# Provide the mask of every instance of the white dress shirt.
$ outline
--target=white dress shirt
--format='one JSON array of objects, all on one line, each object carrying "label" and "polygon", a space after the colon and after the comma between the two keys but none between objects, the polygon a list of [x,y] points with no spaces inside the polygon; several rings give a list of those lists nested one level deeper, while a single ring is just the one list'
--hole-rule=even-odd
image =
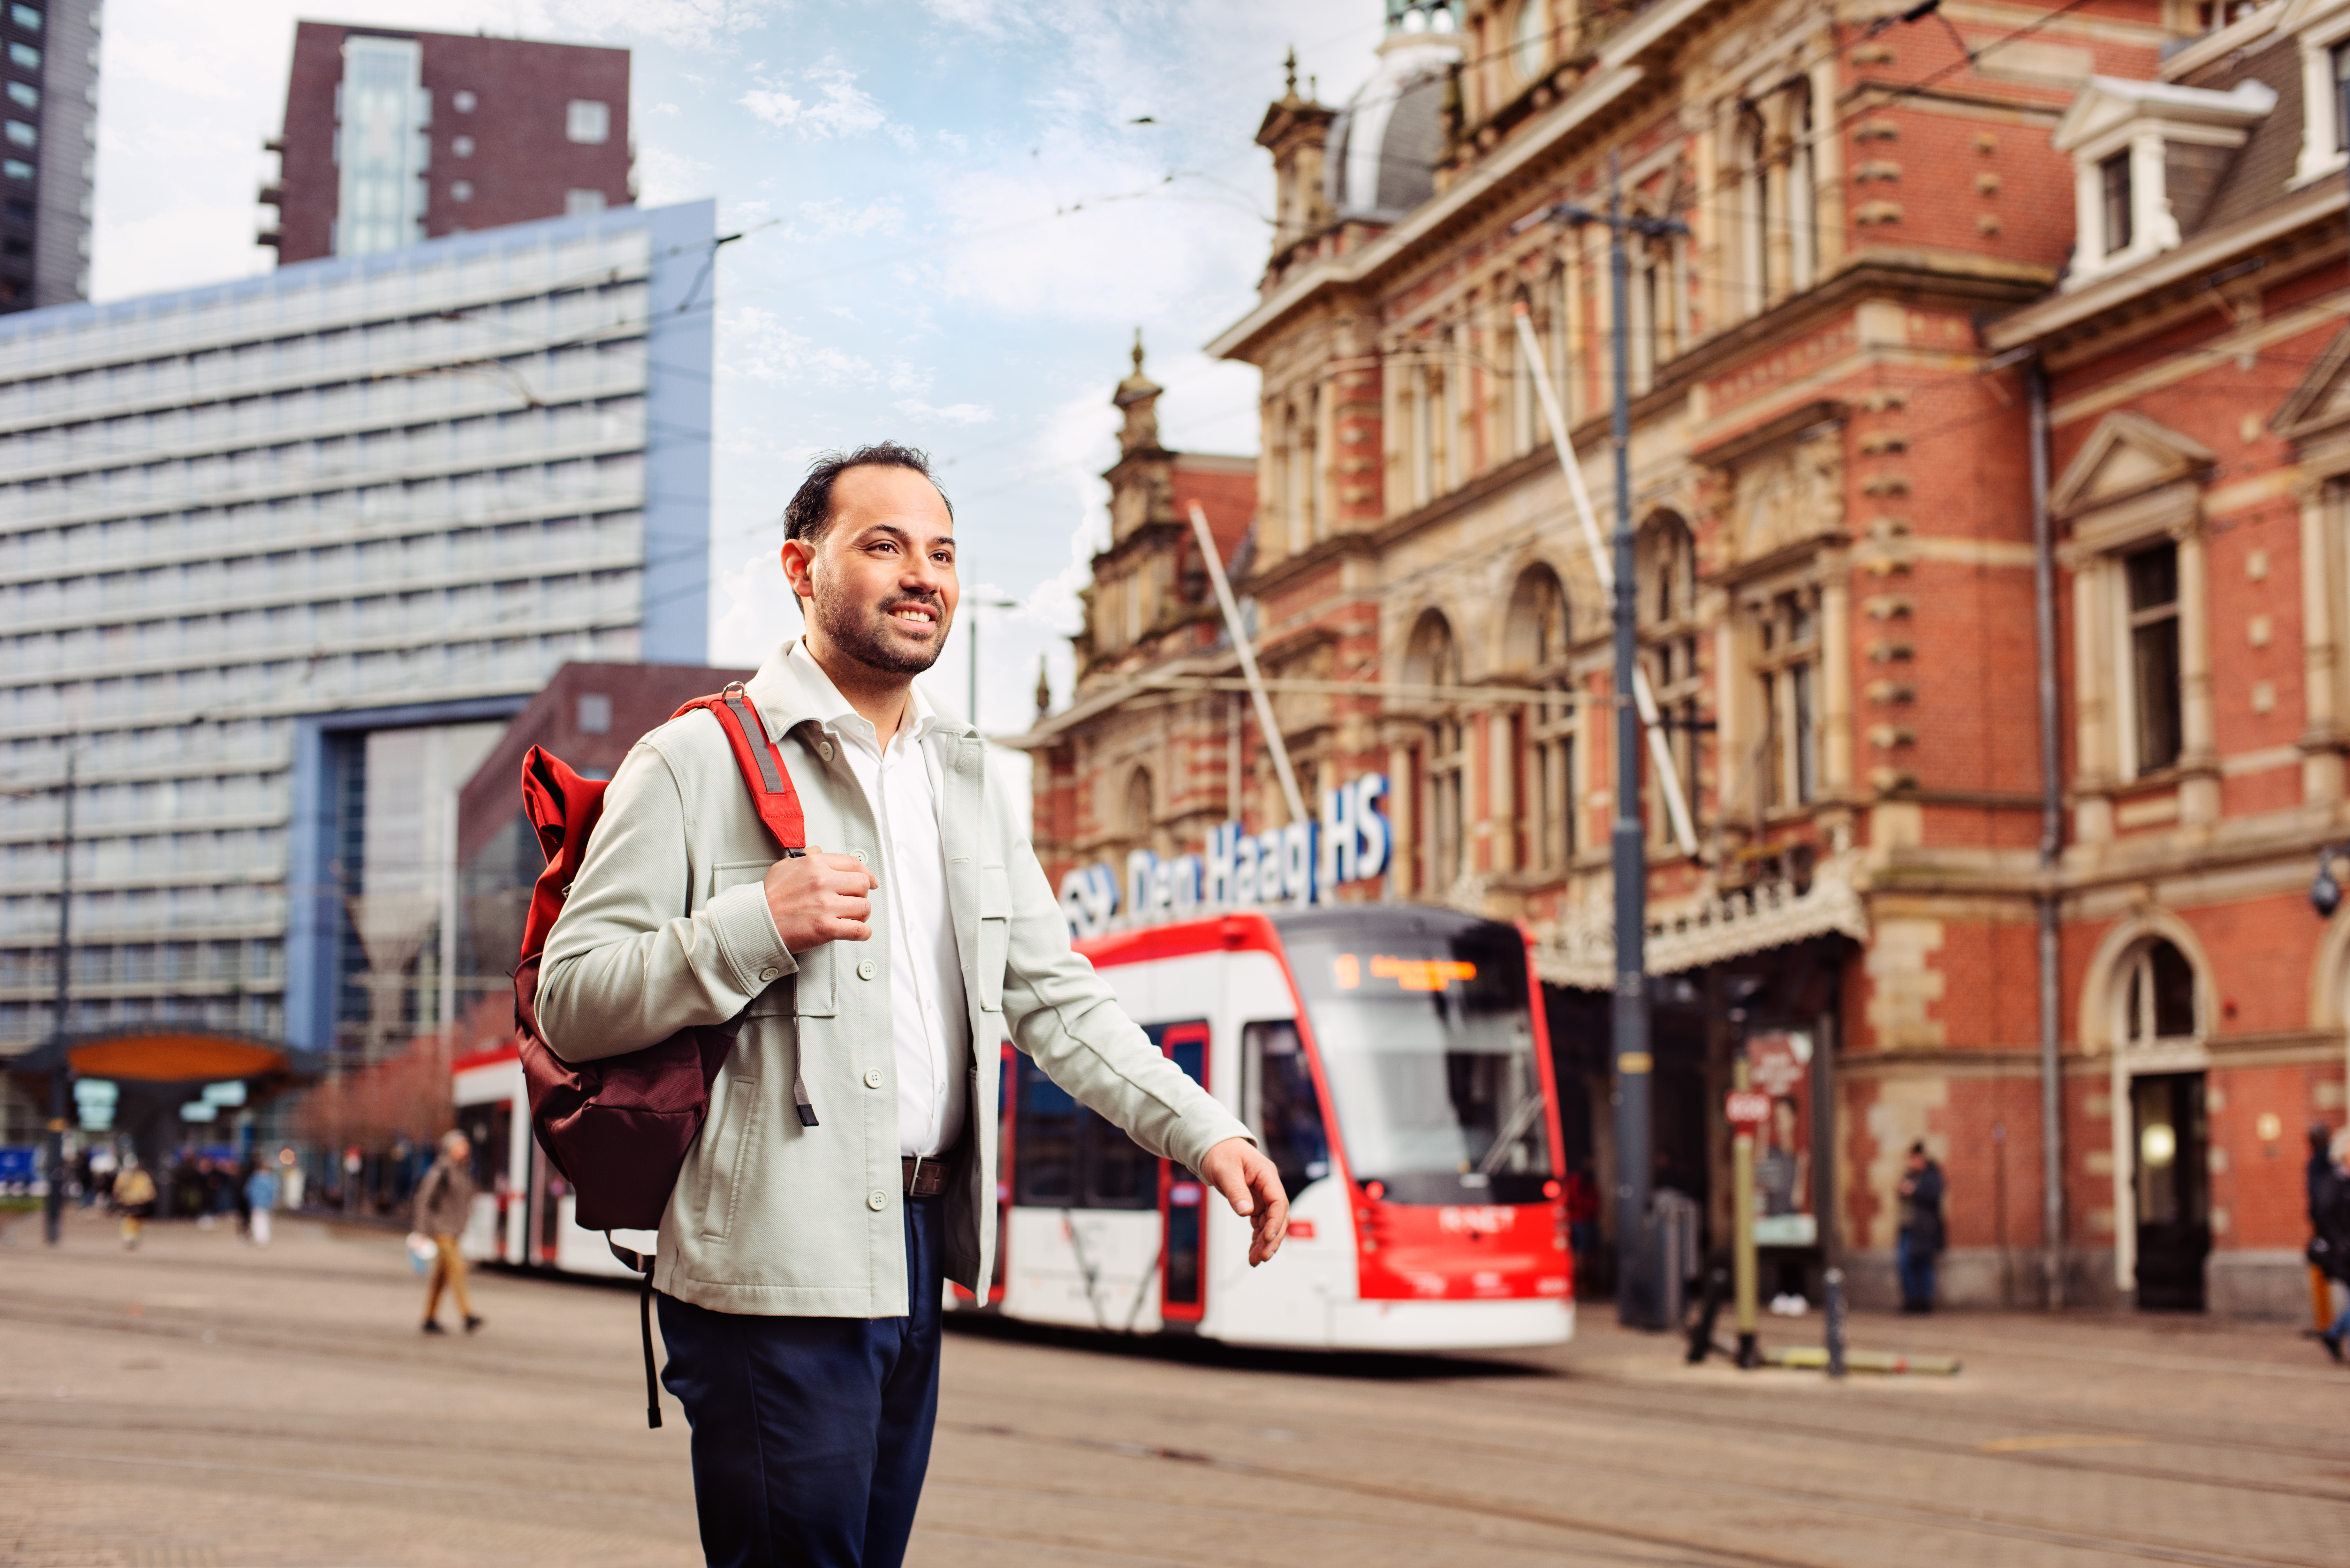
[{"label": "white dress shirt", "polygon": [[970,1037],[966,996],[948,899],[937,781],[921,742],[939,717],[919,687],[911,691],[910,709],[887,749],[880,747],[876,728],[845,700],[800,640],[787,656],[800,663],[799,676],[830,700],[833,711],[824,726],[837,741],[873,811],[882,848],[877,918],[888,929],[900,1153],[928,1157],[942,1153],[957,1140],[967,1113]]}]

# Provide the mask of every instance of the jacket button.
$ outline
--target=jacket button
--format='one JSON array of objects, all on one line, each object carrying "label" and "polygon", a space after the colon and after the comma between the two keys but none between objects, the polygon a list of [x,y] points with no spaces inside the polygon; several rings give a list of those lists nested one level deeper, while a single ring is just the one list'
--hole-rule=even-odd
[{"label": "jacket button", "polygon": [[771,966],[762,970],[758,977],[762,981],[772,982],[781,978],[782,971],[778,968]]},{"label": "jacket button", "polygon": [[829,741],[819,741],[817,750],[820,759],[828,762],[833,759],[834,748]]},{"label": "jacket button", "polygon": [[883,1210],[888,1206],[889,1195],[885,1189],[877,1189],[868,1193],[868,1208],[877,1212]]},{"label": "jacket button", "polygon": [[868,959],[860,961],[856,969],[859,978],[866,981],[873,980],[878,971],[875,961]]},{"label": "jacket button", "polygon": [[868,1069],[864,1075],[864,1082],[868,1088],[879,1089],[884,1082],[884,1075],[879,1068]]}]

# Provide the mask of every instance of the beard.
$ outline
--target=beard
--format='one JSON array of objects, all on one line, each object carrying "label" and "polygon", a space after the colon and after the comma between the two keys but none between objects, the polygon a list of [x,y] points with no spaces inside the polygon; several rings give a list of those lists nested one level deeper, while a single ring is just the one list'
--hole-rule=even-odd
[{"label": "beard", "polygon": [[[820,575],[814,581],[812,620],[832,644],[843,653],[871,669],[891,674],[910,676],[923,673],[933,665],[946,645],[951,624],[943,601],[935,596],[899,595],[879,605],[854,602]],[[937,634],[929,647],[910,646],[897,633],[890,611],[908,604],[922,605],[936,618]]]}]

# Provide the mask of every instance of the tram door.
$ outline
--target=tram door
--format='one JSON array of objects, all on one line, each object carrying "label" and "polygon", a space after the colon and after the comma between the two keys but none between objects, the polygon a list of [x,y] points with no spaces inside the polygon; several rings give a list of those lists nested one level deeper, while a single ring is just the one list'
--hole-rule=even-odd
[{"label": "tram door", "polygon": [[[1162,1221],[1161,1266],[1161,1316],[1167,1323],[1197,1323],[1204,1314],[1204,1243],[1205,1192],[1203,1181],[1170,1160],[1160,1160],[1159,1205]],[[1176,1065],[1203,1089],[1208,1088],[1209,1026],[1203,1020],[1153,1027],[1148,1032]]]},{"label": "tram door", "polygon": [[2135,1134],[2134,1195],[2137,1212],[2137,1301],[2144,1310],[2201,1311],[2205,1306],[2204,1268],[2210,1248],[2208,1199],[2208,1150],[2204,1075],[2192,1073],[2137,1076],[2131,1082],[2130,1098]]}]

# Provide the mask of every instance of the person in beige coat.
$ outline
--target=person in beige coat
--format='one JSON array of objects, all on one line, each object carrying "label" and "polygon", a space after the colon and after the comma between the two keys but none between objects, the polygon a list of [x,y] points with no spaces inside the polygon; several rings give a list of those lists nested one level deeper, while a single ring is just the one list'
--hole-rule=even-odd
[{"label": "person in beige coat", "polygon": [[958,596],[952,513],[920,452],[889,443],[820,458],[786,511],[783,568],[807,629],[768,659],[745,689],[791,774],[806,816],[806,854],[777,858],[716,718],[696,711],[644,736],[614,775],[579,873],[545,948],[536,1011],[549,1049],[575,1063],[640,1049],[686,1026],[743,1022],[660,1223],[653,1279],[668,1358],[662,1379],[688,1413],[702,1543],[709,1563],[894,1566],[903,1558],[927,1463],[937,1398],[942,1281],[982,1288],[993,1248],[999,1041],[1009,1038],[1061,1085],[1156,1154],[1191,1168],[1252,1222],[1251,1264],[1271,1258],[1286,1230],[1286,1195],[1243,1127],[1152,1045],[1079,954],[1008,794],[989,776],[978,731],[937,711],[912,682],[947,644]]},{"label": "person in beige coat", "polygon": [[421,1331],[428,1334],[445,1334],[436,1316],[444,1287],[452,1293],[467,1334],[478,1332],[484,1321],[472,1310],[459,1241],[470,1220],[475,1189],[468,1164],[472,1145],[462,1132],[452,1128],[442,1136],[438,1158],[419,1184],[413,1198],[413,1229],[432,1241],[434,1250]]}]

